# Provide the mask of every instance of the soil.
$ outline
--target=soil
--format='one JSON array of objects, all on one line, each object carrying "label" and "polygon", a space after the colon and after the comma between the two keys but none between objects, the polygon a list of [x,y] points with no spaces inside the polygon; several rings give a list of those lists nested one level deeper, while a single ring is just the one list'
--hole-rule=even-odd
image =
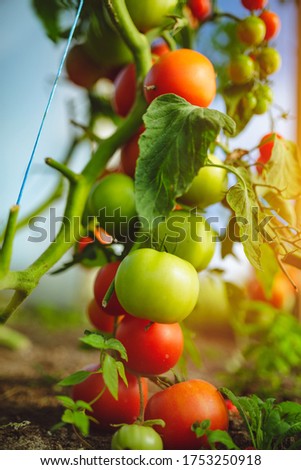
[{"label": "soil", "polygon": [[[67,392],[58,388],[57,383],[60,379],[90,363],[97,362],[97,354],[93,351],[83,349],[79,347],[78,339],[82,334],[82,329],[61,332],[40,330],[40,328],[27,328],[22,331],[31,339],[32,345],[27,351],[13,351],[6,349],[0,349],[0,450],[6,450],[14,449],[19,450],[31,449],[56,450],[83,449],[110,449],[111,433],[102,433],[92,430],[91,435],[84,440],[74,432],[71,426],[67,426],[55,431],[50,430],[59,421],[63,411],[55,396]],[[207,355],[210,359],[202,365],[201,371],[196,369],[191,372],[191,377],[197,377],[217,382],[216,375],[219,368],[221,351],[214,349],[208,340],[202,342],[202,349],[215,350],[215,354]],[[241,421],[236,415],[230,414],[230,432],[232,437],[242,449],[250,444]],[[151,383],[150,394],[157,390]],[[223,346],[226,350],[232,346],[226,342]]]}]

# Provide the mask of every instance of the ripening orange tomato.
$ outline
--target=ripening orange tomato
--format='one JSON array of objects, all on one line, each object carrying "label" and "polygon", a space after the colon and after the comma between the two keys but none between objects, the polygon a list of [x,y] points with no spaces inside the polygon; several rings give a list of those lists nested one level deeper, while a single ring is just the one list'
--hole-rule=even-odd
[{"label": "ripening orange tomato", "polygon": [[202,54],[196,51],[184,48],[173,51],[163,55],[159,59],[152,67],[146,77],[144,83],[144,92],[147,103],[150,103],[159,96],[170,93],[176,94],[194,105],[202,107],[208,107],[215,97],[216,91],[216,78],[214,68],[209,59]]}]

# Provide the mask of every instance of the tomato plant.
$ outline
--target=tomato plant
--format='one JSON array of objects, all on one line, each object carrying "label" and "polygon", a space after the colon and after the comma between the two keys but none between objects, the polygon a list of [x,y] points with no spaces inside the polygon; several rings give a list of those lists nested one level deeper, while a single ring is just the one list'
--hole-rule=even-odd
[{"label": "tomato plant", "polygon": [[[199,368],[199,335],[224,338],[230,328],[238,349],[242,342],[239,335],[257,332],[249,339],[258,341],[259,330],[268,344],[247,356],[253,368],[252,391],[257,385],[256,369],[271,378],[266,364],[287,376],[300,364],[298,330],[293,322],[291,301],[296,295],[275,272],[289,272],[286,265],[301,266],[299,205],[301,197],[301,171],[297,148],[293,142],[282,139],[277,132],[282,119],[287,117],[273,93],[271,77],[281,66],[281,56],[270,40],[276,38],[280,28],[279,16],[265,8],[265,0],[243,0],[242,4],[248,11],[222,9],[218,3],[202,0],[108,0],[80,3],[73,25],[67,24],[76,2],[49,1],[46,8],[40,8],[40,0],[34,0],[35,9],[53,42],[66,41],[66,71],[69,79],[80,86],[81,101],[74,97],[76,115],[71,116],[76,132],[65,155],[58,161],[47,157],[45,163],[60,174],[59,184],[34,215],[66,195],[66,204],[60,227],[46,250],[28,267],[19,271],[10,270],[13,242],[17,228],[25,225],[37,232],[33,216],[17,221],[20,200],[10,211],[6,229],[0,237],[0,288],[14,294],[0,316],[0,323],[5,323],[50,270],[55,275],[77,264],[98,268],[93,284],[94,298],[87,300],[87,314],[94,331],[86,331],[80,342],[99,352],[99,365],[88,371],[79,371],[60,381],[58,386],[72,386],[73,397],[59,397],[66,409],[61,422],[74,425],[86,438],[90,422],[96,419],[106,430],[115,423],[122,426],[113,436],[112,449],[162,449],[162,443],[167,449],[211,447],[221,444],[232,449],[238,448],[227,434],[228,414],[222,395],[211,383],[189,377],[188,358]],[[234,260],[239,268],[245,263],[252,265],[264,285],[236,287],[225,280]],[[256,147],[257,138],[241,140],[241,148],[236,148],[236,137],[248,130],[249,122],[267,111],[271,129],[254,125],[251,131],[264,136]],[[146,407],[145,414],[152,422],[144,421],[144,406],[147,399],[147,383],[143,376],[164,390],[153,394]],[[73,158],[79,149],[86,153],[86,163],[81,170]],[[275,354],[275,346],[269,351],[270,344],[279,344],[280,358]],[[214,216],[214,231],[204,218]],[[293,341],[286,341],[284,331],[289,331]],[[240,369],[242,381],[250,371]],[[187,376],[183,382],[175,375],[179,372]],[[239,350],[234,359],[244,361]],[[166,421],[166,427],[159,426],[159,419]],[[219,264],[212,271],[210,262]],[[62,257],[71,252],[72,259]]]},{"label": "tomato plant", "polygon": [[128,358],[125,366],[132,372],[145,376],[150,375],[158,375],[166,372],[176,365],[183,351],[183,336],[181,328],[178,323],[167,324],[159,323],[152,323],[148,320],[128,316],[122,320],[118,326],[116,333],[116,337],[124,346],[127,352]]},{"label": "tomato plant", "polygon": [[276,38],[279,33],[281,26],[281,22],[280,18],[276,13],[269,10],[264,10],[260,15],[259,17],[264,21],[266,27],[266,31],[264,39],[267,41]]},{"label": "tomato plant", "polygon": [[120,303],[127,312],[134,316],[156,322],[163,323],[175,323],[183,320],[191,312],[195,305],[199,289],[197,272],[193,266],[188,262],[168,253],[160,252],[147,248],[143,248],[133,252],[124,258],[118,269],[115,280],[115,286],[117,297]]},{"label": "tomato plant", "polygon": [[113,450],[123,450],[127,449],[134,450],[163,450],[163,445],[162,440],[159,434],[151,427],[147,426],[143,426],[136,424],[130,425],[124,425],[113,435],[112,442],[111,446]]},{"label": "tomato plant", "polygon": [[[125,423],[130,424],[135,422],[139,415],[140,409],[140,396],[139,392],[138,379],[127,371],[126,375],[127,381],[127,386],[123,380],[119,379],[118,390],[118,399],[116,400],[106,387],[101,373],[95,373],[90,375],[82,382],[73,386],[72,393],[74,400],[81,400],[92,404],[92,416],[98,421],[98,425],[102,428],[109,428],[113,424],[118,424]],[[147,402],[148,389],[146,379],[141,379],[144,401]],[[97,365],[91,368],[97,370]]]},{"label": "tomato plant", "polygon": [[155,430],[161,435],[165,449],[200,449],[208,446],[206,436],[198,439],[190,427],[196,422],[200,422],[204,420],[210,420],[210,429],[228,430],[228,411],[223,397],[214,385],[203,380],[193,379],[173,385],[165,390],[158,392],[151,397],[148,402],[145,411],[145,415],[146,419],[161,419],[166,423],[164,428],[154,426]]},{"label": "tomato plant", "polygon": [[169,215],[164,222],[158,224],[157,238],[154,234],[154,242],[156,237],[159,246],[164,245],[164,249],[169,253],[173,254],[191,263],[198,272],[206,268],[210,262],[215,252],[215,241],[216,235],[207,223],[203,216],[190,213],[186,211],[178,210]]},{"label": "tomato plant", "polygon": [[146,77],[144,83],[144,91],[147,102],[151,103],[155,98],[164,94],[173,93],[178,95],[185,99],[190,103],[198,106],[205,107],[209,106],[216,94],[216,80],[214,68],[212,64],[207,57],[195,51],[188,49],[180,49],[163,55],[159,59],[152,67]]}]

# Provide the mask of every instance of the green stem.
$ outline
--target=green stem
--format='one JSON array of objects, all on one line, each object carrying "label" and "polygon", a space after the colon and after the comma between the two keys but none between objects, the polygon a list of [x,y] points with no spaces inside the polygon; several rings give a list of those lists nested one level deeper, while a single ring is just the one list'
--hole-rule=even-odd
[{"label": "green stem", "polygon": [[136,70],[138,81],[144,78],[150,68],[152,63],[151,52],[146,36],[140,33],[135,26],[128,11],[124,0],[104,0],[105,5],[110,16],[120,35],[133,54],[136,66]]},{"label": "green stem", "polygon": [[107,307],[108,303],[114,292],[115,288],[115,277],[110,284],[110,285],[102,301],[102,307],[105,309]]},{"label": "green stem", "polygon": [[80,178],[80,175],[74,172],[67,166],[62,163],[59,162],[49,157],[45,159],[45,163],[49,166],[55,169],[60,172],[63,176],[67,178],[71,184],[73,184],[77,183]]},{"label": "green stem", "polygon": [[173,37],[172,37],[168,31],[163,31],[163,34],[162,32],[161,36],[169,47],[171,51],[172,51],[177,49],[177,44]]},{"label": "green stem", "polygon": [[140,403],[139,416],[137,421],[139,421],[139,423],[143,424],[144,420],[144,409],[145,407],[143,389],[142,380],[141,376],[139,376],[137,377],[139,389],[139,397]]},{"label": "green stem", "polygon": [[4,310],[1,312],[0,319],[0,324],[4,324],[9,319],[12,314],[23,302],[27,297],[29,295],[25,292],[19,291],[16,291],[13,296],[11,300]]},{"label": "green stem", "polygon": [[9,270],[13,249],[14,236],[15,236],[17,224],[17,219],[19,212],[19,206],[16,205],[11,207],[5,232],[3,244],[0,253],[0,276],[6,274]]},{"label": "green stem", "polygon": [[[55,239],[40,257],[24,271],[13,273],[8,273],[6,277],[0,280],[0,288],[13,289],[17,291],[8,306],[0,316],[0,323],[6,321],[12,313],[38,284],[40,279],[72,246],[80,238],[82,229],[81,224],[81,217],[90,190],[97,177],[104,168],[108,161],[117,149],[123,145],[139,128],[142,122],[142,117],[146,110],[147,104],[141,91],[137,93],[135,102],[131,112],[125,120],[121,122],[115,133],[108,138],[103,140],[81,174],[76,178],[68,172],[59,164],[51,162],[53,166],[60,170],[71,182],[69,189],[65,211],[61,228]],[[115,25],[126,42],[131,49],[135,58],[138,74],[142,78],[147,72],[151,64],[150,48],[144,35],[140,34],[134,26],[125,6],[124,0],[105,0],[106,5],[113,18]]]}]

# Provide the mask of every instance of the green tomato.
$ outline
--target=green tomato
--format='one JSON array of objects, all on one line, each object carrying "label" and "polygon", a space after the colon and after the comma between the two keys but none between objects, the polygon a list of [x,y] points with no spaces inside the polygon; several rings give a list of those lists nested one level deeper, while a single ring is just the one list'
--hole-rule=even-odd
[{"label": "green tomato", "polygon": [[259,97],[260,95],[271,103],[272,102],[274,98],[273,91],[269,85],[265,84],[263,85],[261,85],[257,92]]},{"label": "green tomato", "polygon": [[90,23],[85,44],[85,49],[92,59],[98,64],[104,67],[119,67],[133,61],[133,57],[131,52],[117,32],[103,20],[101,26],[95,16],[93,16]]},{"label": "green tomato", "polygon": [[244,109],[248,110],[252,110],[256,107],[257,103],[257,99],[255,95],[251,92],[248,92],[242,99],[242,104]]},{"label": "green tomato", "polygon": [[249,56],[243,54],[239,54],[231,60],[229,64],[228,71],[229,77],[233,84],[240,85],[245,84],[249,82],[253,79],[255,71],[255,67],[254,62]]},{"label": "green tomato", "polygon": [[[198,175],[194,178],[190,187],[188,190],[179,200],[188,205],[203,208],[221,201],[224,197],[227,190],[227,185],[228,181],[227,176],[227,172],[225,169],[207,166],[200,168]],[[209,155],[209,160],[214,164],[223,164],[218,158],[213,155]]]},{"label": "green tomato", "polygon": [[253,110],[254,114],[258,114],[259,115],[266,113],[270,107],[270,102],[266,99],[262,98],[257,100],[257,103],[254,109]]},{"label": "green tomato", "polygon": [[132,225],[136,219],[137,214],[135,206],[134,183],[132,179],[126,175],[118,173],[114,173],[106,176],[97,183],[92,189],[88,202],[88,209],[91,215],[97,217],[100,225],[109,234],[118,239],[129,235]]},{"label": "green tomato", "polygon": [[251,46],[255,46],[260,44],[264,40],[266,32],[266,26],[264,21],[260,18],[256,16],[250,16],[238,22],[237,30],[237,34],[240,41],[244,44]]},{"label": "green tomato", "polygon": [[231,313],[231,309],[225,282],[219,274],[204,272],[199,274],[199,282],[200,286],[198,299],[195,307],[191,314],[185,319],[184,323],[195,330],[203,331],[218,330],[222,330],[229,322]]},{"label": "green tomato", "polygon": [[152,427],[144,426],[136,424],[130,425],[123,425],[113,436],[111,444],[111,450],[163,450],[163,444],[162,440],[160,436]]},{"label": "green tomato", "polygon": [[165,21],[167,15],[171,15],[174,11],[176,6],[177,6],[178,0],[126,0],[127,7],[132,19],[136,26],[140,31],[145,32],[151,29],[162,25]]},{"label": "green tomato", "polygon": [[257,57],[257,59],[260,69],[261,75],[265,76],[273,74],[280,68],[281,64],[281,56],[277,50],[273,48],[269,47],[265,47],[260,53]]},{"label": "green tomato", "polygon": [[171,253],[189,262],[199,271],[206,268],[214,255],[215,247],[215,234],[206,221],[203,216],[190,213],[187,211],[174,211],[168,216],[164,222],[160,222],[154,235],[155,241],[157,240],[160,245],[164,242],[164,249],[169,253]]},{"label": "green tomato", "polygon": [[196,304],[199,287],[198,276],[194,267],[188,262],[172,254],[164,252],[159,252],[149,248],[143,248],[134,251],[124,258],[119,267],[115,279],[115,289],[118,300],[124,309],[133,316],[160,323],[175,323],[181,321],[190,314]]}]

